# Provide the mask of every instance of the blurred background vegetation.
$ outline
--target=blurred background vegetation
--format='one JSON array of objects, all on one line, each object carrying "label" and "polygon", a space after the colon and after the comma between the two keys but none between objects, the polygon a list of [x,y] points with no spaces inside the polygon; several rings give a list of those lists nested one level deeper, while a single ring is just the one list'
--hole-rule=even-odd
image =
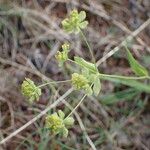
[{"label": "blurred background vegetation", "polygon": [[[54,56],[64,42],[67,41],[71,43],[70,59],[75,55],[79,55],[87,60],[91,60],[86,46],[82,38],[78,35],[69,35],[64,32],[61,27],[61,22],[73,8],[86,11],[89,23],[88,27],[84,32],[93,50],[96,61],[98,61],[106,55],[110,51],[118,45],[141,26],[145,22],[150,18],[150,0],[56,0],[0,0],[0,139],[4,138],[30,120],[42,110],[52,103],[61,95],[69,89],[71,85],[52,85],[43,89],[39,102],[30,106],[21,94],[20,90],[20,86],[25,77],[30,78],[38,84],[45,80],[62,80],[69,79],[72,72],[78,68],[67,63],[61,69],[58,65]],[[96,97],[87,97],[77,110],[76,120],[74,127],[70,130],[68,138],[62,138],[58,136],[54,137],[42,129],[44,125],[44,116],[36,122],[14,137],[4,145],[0,149],[9,150],[66,150],[91,150],[90,146],[86,139],[87,134],[93,142],[97,150],[150,150],[150,95],[136,90],[120,84],[104,81],[102,85],[101,93]],[[150,25],[142,30],[130,43],[130,47],[133,54],[138,61],[150,71]],[[99,70],[104,73],[113,74],[132,75],[125,53],[124,48],[119,47],[119,51],[99,65]],[[78,92],[74,92],[65,99],[74,108],[81,98],[82,93]],[[62,109],[67,115],[71,110],[64,104],[60,103],[56,108],[49,111],[51,112],[57,109]],[[80,127],[81,123],[84,127],[85,131]]]}]

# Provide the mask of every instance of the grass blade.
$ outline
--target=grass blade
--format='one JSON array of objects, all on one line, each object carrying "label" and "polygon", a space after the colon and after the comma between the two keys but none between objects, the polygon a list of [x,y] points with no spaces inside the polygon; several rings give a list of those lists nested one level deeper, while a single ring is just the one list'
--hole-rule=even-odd
[{"label": "grass blade", "polygon": [[139,65],[138,61],[136,61],[134,57],[132,55],[128,48],[126,46],[128,60],[131,67],[135,74],[139,76],[148,76],[148,71],[144,68],[146,67],[143,67],[140,63]]},{"label": "grass blade", "polygon": [[105,95],[100,97],[102,103],[106,105],[111,105],[120,101],[128,101],[133,99],[133,97],[139,93],[139,91],[133,88],[132,88],[125,90],[121,91],[111,94]]}]

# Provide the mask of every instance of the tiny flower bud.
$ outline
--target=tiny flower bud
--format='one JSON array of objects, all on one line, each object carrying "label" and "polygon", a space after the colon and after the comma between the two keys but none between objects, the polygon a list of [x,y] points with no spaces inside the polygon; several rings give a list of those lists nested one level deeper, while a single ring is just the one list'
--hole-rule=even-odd
[{"label": "tiny flower bud", "polygon": [[70,45],[68,43],[64,43],[62,46],[63,51],[69,51]]},{"label": "tiny flower bud", "polygon": [[56,55],[55,54],[55,58],[56,58],[58,62],[65,62],[68,58],[68,57],[67,53],[63,51],[63,52],[58,51]]},{"label": "tiny flower bud", "polygon": [[69,44],[66,43],[62,45],[62,50],[64,50],[60,52],[59,50],[56,55],[55,56],[55,57],[59,63],[60,66],[66,61],[68,60],[68,56],[69,48],[70,47]]},{"label": "tiny flower bud", "polygon": [[34,102],[32,101],[38,100],[41,94],[41,89],[35,85],[33,81],[28,78],[26,78],[25,81],[23,81],[21,88],[22,94],[26,97],[27,97],[29,102],[32,103]]}]

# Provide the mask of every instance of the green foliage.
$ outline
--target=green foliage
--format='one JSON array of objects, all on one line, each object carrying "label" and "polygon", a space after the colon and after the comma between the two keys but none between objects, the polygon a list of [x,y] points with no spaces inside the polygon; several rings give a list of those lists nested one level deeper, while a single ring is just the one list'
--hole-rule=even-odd
[{"label": "green foliage", "polygon": [[65,116],[65,115],[60,109],[57,114],[55,111],[55,113],[51,115],[47,115],[46,119],[46,123],[45,124],[46,128],[50,129],[53,135],[54,134],[60,134],[65,137],[69,136],[68,135],[68,128],[70,128],[74,123],[74,119],[72,117],[68,117],[64,118]]},{"label": "green foliage", "polygon": [[32,103],[36,100],[37,102],[41,94],[41,89],[37,86],[35,85],[33,81],[28,78],[25,78],[25,79],[22,84],[21,89],[23,95],[29,99],[27,100],[31,103]]},{"label": "green foliage", "polygon": [[92,94],[93,92],[96,97],[99,93],[101,89],[101,85],[99,75],[98,69],[96,68],[95,64],[85,61],[83,58],[78,57],[74,57],[75,63],[82,67],[82,74],[88,79],[89,83],[93,84],[93,90]]},{"label": "green foliage", "polygon": [[100,102],[106,105],[111,105],[116,103],[122,101],[132,100],[134,96],[140,93],[139,91],[133,88],[131,88],[126,90],[125,90],[110,94],[105,95],[100,97]]},{"label": "green foliage", "polygon": [[141,65],[136,61],[127,47],[126,46],[128,60],[132,69],[136,75],[141,76],[148,76],[148,71]]},{"label": "green foliage", "polygon": [[96,64],[91,63],[86,61],[82,58],[76,56],[74,57],[75,63],[76,63],[80,66],[89,70],[89,72],[96,73],[98,73],[98,71],[95,65]]},{"label": "green foliage", "polygon": [[81,29],[87,28],[85,27],[89,24],[88,23],[86,20],[85,22],[86,14],[84,11],[81,11],[79,14],[77,10],[73,10],[72,12],[71,10],[70,16],[62,21],[62,25],[64,30],[69,33],[74,33],[76,34],[80,32],[80,28]]},{"label": "green foliage", "polygon": [[150,86],[142,83],[143,82],[139,82],[133,79],[122,79],[124,78],[120,79],[119,78],[105,77],[107,76],[103,77],[105,76],[101,77],[102,80],[107,80],[115,83],[122,84],[132,87],[140,91],[150,93]]}]

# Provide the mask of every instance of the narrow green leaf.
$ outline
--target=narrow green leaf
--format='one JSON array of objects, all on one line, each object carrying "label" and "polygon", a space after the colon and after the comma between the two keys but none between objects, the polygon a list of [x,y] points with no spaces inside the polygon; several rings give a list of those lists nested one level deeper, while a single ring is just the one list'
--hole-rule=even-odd
[{"label": "narrow green leaf", "polygon": [[82,58],[78,57],[75,56],[74,59],[76,63],[82,67],[87,68],[90,72],[97,73],[97,69],[94,64],[86,61]]},{"label": "narrow green leaf", "polygon": [[138,63],[139,62],[135,60],[135,59],[132,55],[128,48],[126,46],[128,60],[131,67],[135,74],[141,76],[148,76],[148,72],[143,66]]},{"label": "narrow green leaf", "polygon": [[140,91],[150,93],[150,86],[149,85],[145,85],[144,83],[136,81],[137,80],[125,79],[121,79],[109,77],[101,77],[102,80],[108,80],[112,82],[123,84],[134,88]]},{"label": "narrow green leaf", "polygon": [[100,97],[100,101],[104,104],[107,105],[111,105],[120,101],[127,101],[132,100],[134,96],[136,96],[139,92],[139,91],[133,88],[132,88],[125,90],[121,91],[111,94],[105,95]]},{"label": "narrow green leaf", "polygon": [[94,82],[93,91],[95,96],[97,96],[99,93],[101,89],[101,85],[100,80],[99,78],[96,78]]}]

